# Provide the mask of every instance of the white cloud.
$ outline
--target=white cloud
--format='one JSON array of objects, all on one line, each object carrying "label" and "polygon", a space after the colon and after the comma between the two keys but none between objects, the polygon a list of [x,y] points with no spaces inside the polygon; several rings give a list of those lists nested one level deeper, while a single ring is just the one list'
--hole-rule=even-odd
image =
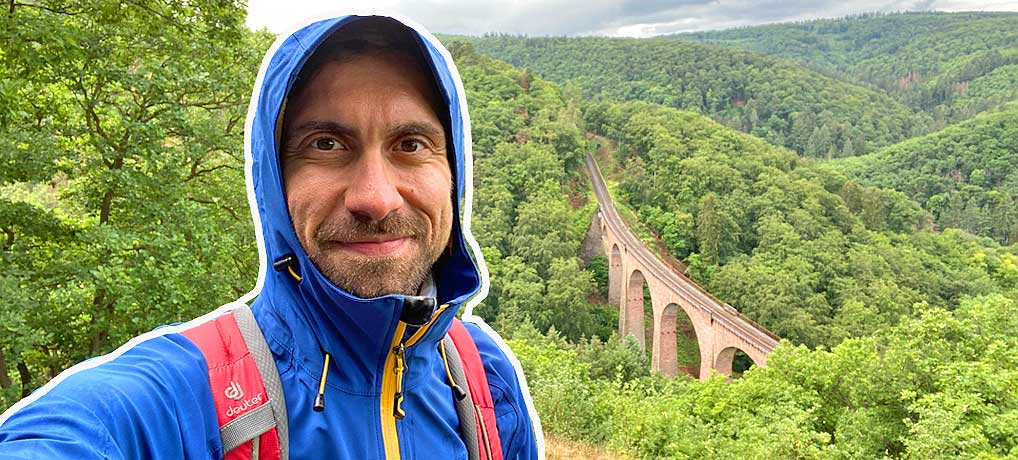
[{"label": "white cloud", "polygon": [[330,11],[339,12],[348,9],[382,8],[414,19],[435,33],[468,34],[478,35],[488,32],[502,32],[532,35],[599,35],[644,37],[669,33],[718,29],[767,23],[835,17],[874,11],[888,12],[921,10],[958,11],[1018,11],[1018,0],[859,0],[848,2],[840,0],[588,0],[583,2],[572,0],[496,0],[485,2],[466,0],[378,0],[370,3],[328,0],[249,0],[247,24],[253,28],[266,27],[277,34],[306,17]]}]

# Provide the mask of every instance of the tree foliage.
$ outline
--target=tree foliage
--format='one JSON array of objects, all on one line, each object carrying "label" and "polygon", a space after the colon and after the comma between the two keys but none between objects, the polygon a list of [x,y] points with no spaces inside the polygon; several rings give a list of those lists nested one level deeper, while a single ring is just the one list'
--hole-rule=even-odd
[{"label": "tree foliage", "polygon": [[544,333],[553,328],[569,339],[576,340],[613,329],[604,325],[603,306],[588,300],[595,289],[592,273],[582,269],[578,254],[581,241],[590,223],[589,214],[575,207],[570,198],[570,192],[582,175],[581,160],[587,149],[577,100],[570,99],[552,84],[533,77],[526,69],[520,70],[477,53],[469,43],[454,40],[449,46],[461,71],[473,117],[475,158],[475,211],[472,226],[484,253],[491,275],[491,292],[477,313],[496,323],[504,333],[513,334],[516,329],[527,323]]},{"label": "tree foliage", "polygon": [[5,301],[0,313],[0,372],[6,377],[16,368],[18,380],[0,379],[6,402],[17,400],[70,364],[107,351],[155,325],[189,319],[250,289],[257,262],[243,189],[241,137],[247,96],[266,38],[245,29],[241,4],[184,2],[89,2],[14,2],[0,20],[0,41],[7,44],[0,55],[0,116],[5,117],[0,126],[0,220],[5,239],[0,256],[6,268],[0,276],[0,295]]},{"label": "tree foliage", "polygon": [[977,235],[990,237],[1003,244],[1013,244],[1018,236],[1018,131],[1018,105],[1010,104],[999,111],[989,112],[932,134],[909,140],[856,159],[831,163],[832,167],[869,185],[894,189],[923,204],[941,228],[960,228]]},{"label": "tree foliage", "polygon": [[1010,459],[1018,452],[1018,363],[1012,351],[1018,344],[1018,305],[1012,297],[994,295],[964,300],[954,311],[918,304],[916,316],[866,337],[848,339],[832,349],[811,350],[785,343],[769,356],[767,368],[753,368],[729,384],[723,376],[716,376],[705,382],[592,371],[613,361],[605,355],[593,356],[558,342],[556,338],[520,337],[511,343],[522,363],[545,430],[610,445],[639,458],[802,458],[832,460],[863,458],[906,459],[949,458]]}]

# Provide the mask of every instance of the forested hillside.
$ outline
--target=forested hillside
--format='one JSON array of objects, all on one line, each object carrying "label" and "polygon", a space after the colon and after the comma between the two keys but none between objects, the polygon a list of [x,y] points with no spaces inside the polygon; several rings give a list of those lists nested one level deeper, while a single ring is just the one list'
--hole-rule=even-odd
[{"label": "forested hillside", "polygon": [[560,38],[530,38],[517,36],[495,35],[472,40],[478,50],[561,84],[577,86],[588,99],[611,101],[639,100],[703,113],[733,128],[749,132],[774,144],[790,147],[807,156],[827,158],[858,155],[926,131],[930,117],[919,114],[881,92],[836,80],[792,63],[753,53],[664,39]]},{"label": "forested hillside", "polygon": [[[975,44],[962,49],[937,21],[965,32],[969,21],[1001,21],[982,43],[999,48],[1013,32],[1009,15],[897,15],[841,21],[852,34],[897,37],[878,47],[832,42],[845,49],[817,67],[835,79],[775,57],[668,39],[640,40],[494,37],[446,39],[466,87],[473,129],[475,201],[472,227],[491,273],[491,295],[475,310],[505,336],[518,354],[546,432],[609,446],[635,458],[1014,459],[1018,453],[1018,285],[1016,231],[1018,108],[1010,105],[922,137],[933,125],[924,103],[847,72],[896,64],[884,54],[911,51],[901,24],[923,24],[944,48],[931,47],[914,58],[928,76],[981,55]],[[241,4],[100,0],[87,7],[55,1],[43,8],[15,1],[0,23],[0,66],[0,332],[0,408],[6,408],[73,363],[104,352],[160,324],[188,320],[246,292],[255,281],[257,258],[243,183],[243,124],[254,73],[273,36],[245,29]],[[616,336],[618,311],[605,304],[608,271],[603,259],[583,266],[580,247],[597,207],[580,163],[596,144],[613,154],[600,160],[622,210],[632,211],[642,234],[653,232],[708,291],[784,337],[763,368],[752,368],[735,379],[715,375],[703,381],[650,375],[647,354],[632,340]],[[985,74],[1010,79],[1006,64]],[[485,54],[505,53],[507,64]]]},{"label": "forested hillside", "polygon": [[912,314],[912,305],[919,302],[949,309],[966,296],[983,295],[1015,287],[1011,266],[1018,260],[1009,249],[956,230],[933,232],[929,215],[907,195],[891,189],[867,187],[840,174],[831,173],[794,153],[725,127],[699,115],[639,101],[622,104],[599,104],[588,107],[586,118],[590,130],[619,141],[618,161],[625,169],[618,175],[620,195],[663,240],[672,254],[685,260],[692,273],[710,292],[741,310],[747,316],[795,343],[833,346],[845,338],[868,335]]},{"label": "forested hillside", "polygon": [[865,156],[833,162],[832,167],[869,185],[898,190],[925,206],[940,228],[958,228],[974,234],[990,237],[1003,244],[1013,244],[1018,236],[1018,105],[1012,104],[998,112],[989,112],[935,133],[906,141]]},{"label": "forested hillside", "polygon": [[767,368],[754,368],[729,384],[722,376],[704,382],[655,376],[635,378],[619,372],[605,376],[600,366],[614,355],[601,354],[592,360],[587,346],[573,346],[556,339],[532,335],[515,339],[510,344],[522,360],[545,430],[609,445],[639,458],[710,459],[787,459],[835,460],[856,459],[937,459],[960,458],[1009,460],[1018,453],[1018,361],[1008,350],[1018,346],[1018,306],[1011,294],[1007,297],[996,295],[965,300],[951,311],[919,304],[913,317],[870,336],[846,340],[829,351],[784,346],[770,355]]},{"label": "forested hillside", "polygon": [[674,38],[754,51],[792,60],[830,76],[852,82],[871,85],[916,108],[930,112],[939,125],[964,119],[1003,102],[1018,98],[1018,13],[907,13],[886,15],[872,14],[841,19],[821,20],[679,35]]}]

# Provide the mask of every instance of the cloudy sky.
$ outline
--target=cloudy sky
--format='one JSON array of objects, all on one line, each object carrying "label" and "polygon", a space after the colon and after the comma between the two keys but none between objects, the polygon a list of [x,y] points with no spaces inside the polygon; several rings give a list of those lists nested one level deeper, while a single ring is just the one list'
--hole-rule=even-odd
[{"label": "cloudy sky", "polygon": [[[874,11],[1018,11],[1018,0],[716,0],[496,0],[485,2],[473,0],[375,0],[369,4],[411,18],[437,33],[478,35],[487,32],[502,32],[531,35],[598,35],[643,37],[670,33],[719,29],[776,22],[835,17]],[[265,27],[274,32],[283,32],[296,21],[324,12],[363,7],[365,3],[336,0],[249,0],[248,25],[253,28]]]}]

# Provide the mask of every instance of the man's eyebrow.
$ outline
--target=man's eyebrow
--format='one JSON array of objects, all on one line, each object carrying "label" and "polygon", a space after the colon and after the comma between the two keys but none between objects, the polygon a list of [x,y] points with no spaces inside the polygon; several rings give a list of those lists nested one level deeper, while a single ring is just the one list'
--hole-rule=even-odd
[{"label": "man's eyebrow", "polygon": [[295,143],[299,143],[304,134],[310,132],[319,131],[331,133],[346,137],[352,137],[356,131],[351,128],[336,122],[331,121],[311,120],[290,128],[284,131],[281,146],[282,151],[296,151],[299,147]]},{"label": "man's eyebrow", "polygon": [[439,136],[444,137],[444,131],[442,128],[431,123],[417,122],[406,122],[395,126],[389,131],[390,136],[394,137],[404,135],[410,135],[417,134],[435,137]]},{"label": "man's eyebrow", "polygon": [[286,133],[288,137],[298,134],[314,131],[322,131],[351,136],[355,134],[355,130],[349,127],[333,121],[310,120],[292,128]]}]

